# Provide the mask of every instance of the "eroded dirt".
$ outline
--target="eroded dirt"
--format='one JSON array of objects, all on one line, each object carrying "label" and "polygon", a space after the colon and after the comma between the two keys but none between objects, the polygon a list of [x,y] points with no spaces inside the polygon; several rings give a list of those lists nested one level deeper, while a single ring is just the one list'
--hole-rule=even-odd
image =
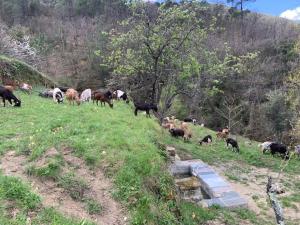
[{"label": "eroded dirt", "polygon": [[109,179],[104,176],[103,172],[99,169],[93,170],[93,171],[88,168],[83,160],[72,155],[72,149],[66,148],[60,152],[55,149],[49,149],[37,162],[39,166],[46,162],[47,157],[51,157],[57,154],[61,154],[68,167],[72,167],[77,177],[79,177],[85,181],[88,185],[89,189],[88,195],[101,204],[104,210],[98,215],[90,215],[86,210],[85,203],[73,199],[67,194],[63,188],[59,187],[55,181],[50,179],[42,179],[32,176],[28,176],[26,173],[26,167],[28,164],[27,158],[22,155],[16,155],[14,151],[10,151],[3,156],[1,160],[0,168],[5,175],[16,176],[30,183],[34,191],[42,197],[42,204],[46,207],[53,207],[67,216],[80,219],[86,219],[95,222],[96,224],[109,225],[121,225],[126,224],[127,219],[125,211],[120,204],[111,197],[112,185]]},{"label": "eroded dirt", "polygon": [[[276,180],[274,181],[279,181],[280,187],[284,189],[286,193],[281,194],[279,198],[290,195],[296,191],[284,185],[284,182],[288,182],[293,183],[295,178],[300,182],[300,176],[293,176],[282,173],[279,177],[279,174],[273,172],[266,168],[258,168],[250,166],[244,167],[239,166],[232,164],[223,165],[213,166],[214,169],[230,183],[234,190],[243,196],[248,202],[249,209],[253,211],[258,215],[266,219],[273,218],[275,222],[273,209],[271,208],[266,191],[266,187],[267,181],[268,176],[272,176]],[[296,223],[300,221],[300,203],[292,203],[296,206],[295,208],[283,207],[284,213],[285,218],[291,221]]]}]

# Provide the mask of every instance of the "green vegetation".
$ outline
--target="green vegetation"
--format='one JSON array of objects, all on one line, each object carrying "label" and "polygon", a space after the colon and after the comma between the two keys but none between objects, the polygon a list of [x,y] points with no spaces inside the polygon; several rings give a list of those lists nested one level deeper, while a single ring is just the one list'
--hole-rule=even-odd
[{"label": "green vegetation", "polygon": [[22,183],[21,180],[13,177],[9,177],[1,175],[0,178],[0,199],[2,200],[6,200],[15,201],[17,205],[21,207],[26,210],[35,209],[40,205],[41,199],[35,194],[30,191],[30,187],[29,186]]},{"label": "green vegetation", "polygon": [[27,168],[27,172],[29,175],[33,175],[41,177],[51,178],[55,180],[57,180],[61,171],[61,167],[63,164],[63,162],[60,156],[56,156],[55,158],[51,158],[48,163],[44,166],[40,167],[36,167],[35,165],[31,165]]},{"label": "green vegetation", "polygon": [[14,59],[6,57],[7,56],[0,55],[0,78],[1,80],[5,80],[7,79],[16,81],[17,80],[21,82],[27,82],[33,85],[52,85],[53,81],[45,75],[41,73],[29,65],[21,61]]},{"label": "green vegetation", "polygon": [[83,196],[85,191],[88,187],[88,186],[82,178],[80,178],[76,177],[73,173],[69,173],[59,178],[59,186],[63,187],[70,195],[74,200],[83,200]]},{"label": "green vegetation", "polygon": [[[28,173],[40,177],[57,180],[59,185],[65,189],[72,197],[85,203],[87,211],[91,214],[99,214],[102,210],[102,204],[90,198],[85,198],[83,194],[88,187],[83,178],[71,173],[61,174],[60,172],[65,163],[60,156],[62,150],[67,146],[73,150],[73,154],[84,159],[87,165],[93,170],[103,165],[107,175],[113,179],[115,186],[112,194],[129,209],[132,224],[180,224],[187,225],[203,223],[209,220],[224,219],[231,224],[238,224],[245,219],[253,224],[265,224],[249,210],[240,210],[230,211],[218,208],[204,209],[189,203],[179,202],[174,199],[174,188],[172,179],[167,171],[165,154],[161,147],[167,144],[175,146],[180,152],[203,160],[211,164],[216,164],[249,165],[269,168],[275,171],[279,169],[281,161],[279,157],[272,158],[269,154],[262,155],[254,141],[251,146],[245,144],[245,139],[238,137],[241,149],[240,155],[227,150],[223,141],[216,141],[212,146],[201,146],[197,144],[198,139],[206,134],[212,134],[215,140],[214,132],[202,127],[193,127],[193,139],[185,144],[183,140],[170,137],[168,131],[161,129],[156,121],[146,118],[142,113],[135,117],[131,106],[120,102],[116,102],[114,108],[96,106],[90,103],[79,106],[71,106],[67,104],[57,105],[48,99],[44,99],[34,95],[30,96],[21,94],[24,105],[20,108],[7,107],[0,123],[1,127],[6,128],[0,130],[0,149],[1,155],[10,150],[16,150],[20,154],[25,154],[29,161]],[[30,188],[17,179],[0,175],[1,200],[15,200],[22,211],[17,215],[23,218],[25,209],[36,210],[41,201],[38,196],[30,193]],[[46,208],[38,211],[36,218],[34,218],[35,224],[80,224],[64,217],[54,210]],[[57,148],[59,154],[50,157],[45,165],[41,167],[35,166],[47,154],[47,150],[53,147]],[[13,224],[26,224],[22,219],[12,219],[6,216],[6,208],[1,208],[0,213],[0,219],[6,220]],[[299,170],[299,162],[293,159],[285,170],[292,174]],[[248,168],[241,168],[246,173]]]},{"label": "green vegetation", "polygon": [[[27,224],[28,213],[34,211],[38,212],[36,217],[32,222],[32,224],[49,224],[72,225],[82,225],[83,221],[80,222],[73,219],[69,219],[63,216],[58,212],[53,209],[47,208],[42,208],[41,203],[42,202],[40,197],[31,191],[30,186],[26,184],[18,178],[12,177],[4,176],[0,174],[0,217],[1,225],[23,225]],[[9,215],[10,210],[15,210],[13,209],[17,209],[17,214],[15,218],[11,218]],[[85,221],[84,225],[85,224],[90,225],[94,225]]]},{"label": "green vegetation", "polygon": [[101,204],[94,200],[90,198],[83,200],[85,201],[87,210],[89,214],[100,214],[102,212],[103,208],[101,205]]}]

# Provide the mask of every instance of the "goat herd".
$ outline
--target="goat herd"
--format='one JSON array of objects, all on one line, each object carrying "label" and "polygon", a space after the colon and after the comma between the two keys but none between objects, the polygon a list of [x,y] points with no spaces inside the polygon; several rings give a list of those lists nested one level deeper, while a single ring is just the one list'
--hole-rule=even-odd
[{"label": "goat herd", "polygon": [[[75,104],[79,105],[84,102],[88,102],[92,100],[94,104],[95,101],[98,106],[98,102],[105,106],[106,102],[113,109],[113,99],[122,100],[129,104],[129,99],[126,92],[119,90],[112,90],[114,91],[100,89],[93,92],[91,89],[86,89],[79,94],[79,92],[72,88],[58,87],[53,89],[49,89],[39,92],[39,96],[47,98],[52,98],[55,103],[63,103],[65,98],[71,104]],[[187,118],[182,121],[180,121],[173,116],[164,118],[162,123],[162,127],[169,130],[172,137],[181,137],[187,142],[192,136],[192,132],[188,125],[190,123],[196,125],[197,123],[196,119]],[[31,94],[32,92],[32,86],[26,83],[22,83],[18,85],[12,85],[0,86],[0,96],[2,99],[4,107],[6,99],[12,106],[12,101],[14,102],[14,106],[21,107],[21,100],[16,97],[13,92],[18,88],[22,91]],[[269,150],[273,156],[278,153],[285,159],[289,159],[290,153],[286,145],[279,143],[268,141],[258,145],[264,154]],[[216,135],[217,139],[225,140],[227,147],[231,147],[232,150],[239,153],[240,149],[237,141],[229,137],[229,131],[228,127],[226,127],[217,131]],[[134,102],[135,109],[133,113],[137,116],[137,111],[145,111],[147,116],[150,117],[150,110],[157,112],[159,108],[154,104]],[[212,143],[212,135],[207,135],[199,141],[200,145]],[[300,158],[300,145],[295,146],[295,152]],[[205,126],[202,123],[201,126]]]},{"label": "goat herd", "polygon": [[[170,134],[174,137],[183,137],[184,141],[188,141],[192,137],[192,133],[187,123],[192,123],[197,126],[196,120],[191,118],[187,118],[182,121],[180,121],[173,116],[171,118],[167,117],[163,119],[162,127],[169,130]],[[268,141],[258,145],[264,155],[266,152],[270,152],[273,156],[276,154],[280,154],[282,158],[286,160],[290,158],[290,152],[287,146],[281,143]],[[229,128],[225,127],[224,129],[219,129],[216,134],[216,138],[220,140],[225,140],[227,148],[231,148],[235,152],[239,153],[240,149],[238,143],[235,139],[229,137]],[[211,144],[213,140],[211,135],[207,135],[199,141],[199,145],[207,144]],[[296,145],[294,151],[294,152],[300,159],[300,145]],[[202,123],[201,126],[205,126]]]},{"label": "goat herd", "polygon": [[[173,116],[171,118],[167,117],[163,119],[162,127],[166,129],[169,129],[170,134],[174,137],[183,137],[184,141],[188,141],[192,136],[192,134],[191,130],[188,125],[190,123],[194,123],[192,124],[197,125],[197,123],[196,119],[190,118],[186,118],[182,121],[180,121]],[[227,147],[231,147],[232,151],[238,152],[240,151],[239,146],[236,140],[233,139],[228,137],[229,135],[229,131],[228,127],[218,131],[216,135],[218,139],[224,139],[226,142]],[[206,144],[211,144],[213,139],[211,135],[207,135],[199,141],[200,146],[201,145]],[[201,124],[202,128],[205,124]]]}]

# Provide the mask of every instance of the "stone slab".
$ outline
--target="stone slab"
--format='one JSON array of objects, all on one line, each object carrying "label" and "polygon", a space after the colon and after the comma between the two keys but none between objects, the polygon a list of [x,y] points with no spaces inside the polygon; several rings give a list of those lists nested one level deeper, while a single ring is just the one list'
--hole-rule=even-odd
[{"label": "stone slab", "polygon": [[191,174],[191,165],[200,164],[203,162],[199,160],[187,160],[185,161],[176,161],[172,164],[170,168],[170,172],[174,175],[178,175]]},{"label": "stone slab", "polygon": [[209,207],[216,205],[223,207],[233,208],[238,207],[247,207],[247,201],[231,188],[231,186],[210,167],[206,164],[199,160],[189,160],[183,161],[175,162],[171,168],[171,173],[174,175],[186,174],[192,175],[198,178],[201,184],[202,188],[211,199],[206,199],[202,200],[200,204]]},{"label": "stone slab", "polygon": [[230,199],[224,198],[218,198],[224,203],[225,207],[230,208],[243,207],[247,207],[248,204],[246,200],[240,197],[236,198],[228,198]]},{"label": "stone slab", "polygon": [[219,199],[221,198],[214,198],[212,199],[206,199],[202,201],[207,207],[218,206],[222,207],[226,207],[225,203],[224,202]]},{"label": "stone slab", "polygon": [[226,193],[232,192],[232,191],[231,187],[227,186],[225,187],[215,187],[210,189],[209,188],[210,196],[214,198],[218,197],[222,197],[226,195]]},{"label": "stone slab", "polygon": [[210,177],[206,177],[204,178],[200,177],[202,178],[202,182],[206,184],[210,189],[217,187],[230,187],[227,182],[226,182],[221,178],[217,176],[214,176]]},{"label": "stone slab", "polygon": [[203,165],[195,164],[197,165],[192,165],[191,168],[191,174],[195,176],[199,176],[202,175],[211,174],[215,173],[213,169],[212,169],[206,165],[202,164]]}]

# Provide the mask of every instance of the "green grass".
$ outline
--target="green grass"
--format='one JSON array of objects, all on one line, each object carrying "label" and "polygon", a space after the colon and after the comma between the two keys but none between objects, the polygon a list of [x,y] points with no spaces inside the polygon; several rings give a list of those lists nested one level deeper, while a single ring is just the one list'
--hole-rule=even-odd
[{"label": "green grass", "polygon": [[[241,149],[239,154],[233,152],[225,146],[225,142],[222,140],[217,140],[215,134],[217,133],[206,128],[192,126],[193,135],[193,139],[189,142],[184,142],[180,139],[176,139],[169,136],[164,136],[164,142],[175,147],[183,152],[191,154],[195,158],[199,158],[204,161],[210,164],[215,165],[227,163],[237,167],[241,170],[245,168],[244,165],[247,165],[264,168],[270,168],[272,171],[277,172],[282,168],[283,161],[280,156],[271,157],[271,154],[262,154],[258,147],[258,143],[253,141],[251,146],[245,143],[250,140],[237,136],[237,140]],[[288,165],[283,171],[292,174],[297,174],[300,169],[300,164],[298,159],[294,156],[290,161]],[[212,135],[213,139],[213,144],[209,146],[197,144],[199,140],[208,134]]]},{"label": "green grass", "polygon": [[3,200],[7,200],[15,202],[17,206],[22,208],[25,210],[29,210],[36,209],[39,205],[41,202],[41,198],[30,190],[30,186],[23,183],[20,179],[13,177],[9,177],[1,175],[0,178],[0,199]]},{"label": "green grass", "polygon": [[84,196],[84,193],[88,187],[88,186],[85,181],[81,178],[76,177],[74,173],[67,173],[59,178],[59,183],[58,181],[59,186],[60,186],[65,189],[74,200],[78,200],[82,201]]},{"label": "green grass", "polygon": [[34,165],[30,165],[27,169],[27,174],[30,175],[34,175],[40,177],[49,178],[53,178],[51,179],[56,180],[60,177],[61,169],[61,168],[64,163],[64,162],[61,157],[61,156],[58,155],[53,158],[50,158],[47,163],[47,164],[41,167],[38,167]]},{"label": "green grass", "polygon": [[93,215],[94,214],[100,214],[102,212],[103,208],[101,204],[93,199],[89,198],[87,199],[84,200],[84,201],[86,205],[86,208],[89,214]]},{"label": "green grass", "polygon": [[[113,109],[94,105],[90,103],[79,106],[71,106],[67,104],[57,105],[48,99],[44,99],[34,95],[30,96],[16,93],[21,96],[22,104],[21,108],[8,107],[0,110],[5,111],[0,122],[0,126],[6,128],[0,130],[0,155],[10,150],[15,150],[19,153],[27,155],[31,166],[40,159],[47,150],[53,147],[60,150],[67,146],[72,148],[75,155],[82,158],[91,169],[103,166],[107,175],[114,181],[113,196],[128,208],[132,224],[186,225],[199,224],[218,218],[222,218],[236,224],[241,220],[248,220],[254,224],[265,224],[256,221],[256,217],[249,211],[232,211],[215,208],[209,209],[202,209],[192,204],[179,202],[170,197],[174,190],[173,180],[167,172],[166,155],[161,149],[162,145],[169,144],[194,157],[202,159],[210,164],[231,163],[244,169],[244,165],[250,165],[270,168],[277,171],[281,162],[280,158],[273,158],[269,155],[262,155],[259,151],[256,143],[249,147],[239,138],[241,153],[237,154],[225,148],[224,142],[219,141],[210,146],[199,146],[196,141],[207,134],[215,133],[205,128],[193,128],[194,139],[189,143],[185,143],[180,139],[171,138],[167,131],[161,130],[157,122],[142,115],[134,116],[131,106],[119,101]],[[50,159],[47,165],[40,168],[33,166],[28,168],[28,173],[40,177],[57,179],[59,184],[68,191],[73,198],[84,201],[82,193],[86,187],[82,181],[73,174],[61,175],[61,169],[63,162],[58,156]],[[74,221],[64,217],[53,209],[41,209],[34,220],[34,224],[79,224],[83,221]],[[90,199],[86,203],[89,213],[101,213],[101,205]],[[300,169],[298,161],[292,159],[286,170],[292,174]],[[24,224],[20,213],[20,222],[15,219],[9,219],[10,224]],[[0,212],[0,219],[5,217],[6,210],[3,208]],[[21,209],[25,209],[23,202],[19,203]],[[234,180],[239,178],[232,176]],[[6,185],[3,190],[7,190]]]}]

